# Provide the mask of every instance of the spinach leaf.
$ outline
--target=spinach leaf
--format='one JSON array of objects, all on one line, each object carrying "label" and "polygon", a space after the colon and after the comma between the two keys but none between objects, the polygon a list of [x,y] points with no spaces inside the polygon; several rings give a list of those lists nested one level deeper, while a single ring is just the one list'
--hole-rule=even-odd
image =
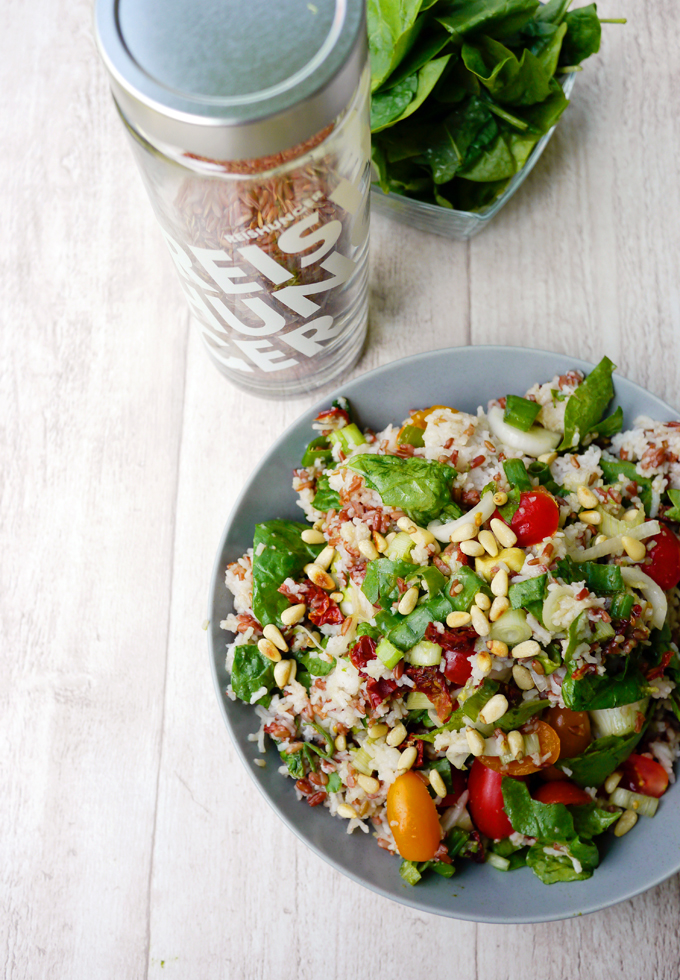
[{"label": "spinach leaf", "polygon": [[326,791],[329,793],[336,793],[342,789],[342,782],[340,777],[337,772],[331,772],[328,776],[328,781],[326,785]]},{"label": "spinach leaf", "polygon": [[600,462],[604,477],[609,484],[624,483],[628,482],[637,484],[637,493],[644,507],[646,514],[650,513],[652,501],[651,484],[651,479],[640,474],[637,469],[636,464],[630,461],[623,461],[603,456]]},{"label": "spinach leaf", "polygon": [[312,440],[307,447],[304,454],[300,466],[307,467],[313,466],[318,459],[325,463],[332,460],[332,454],[326,437],[321,436]]},{"label": "spinach leaf", "polygon": [[308,529],[308,525],[284,520],[273,520],[256,525],[254,539],[253,574],[253,614],[262,626],[273,624],[282,627],[280,615],[290,604],[289,600],[277,591],[285,579],[289,577],[296,579],[302,574],[305,565],[314,561],[323,546],[306,544],[301,537],[302,531]]},{"label": "spinach leaf", "polygon": [[509,709],[495,724],[504,731],[508,732],[517,729],[522,725],[531,717],[545,710],[551,703],[547,700],[534,699],[536,700],[524,701],[515,707]]},{"label": "spinach leaf", "polygon": [[335,659],[329,662],[320,658],[308,650],[294,652],[294,656],[298,663],[303,665],[308,672],[313,676],[326,676],[335,668]]},{"label": "spinach leaf", "polygon": [[409,51],[416,40],[421,26],[416,27],[416,20],[421,7],[421,0],[367,0],[367,24],[371,66],[371,88],[374,92],[396,67]]},{"label": "spinach leaf", "polygon": [[669,498],[672,506],[665,512],[664,517],[665,519],[673,521],[680,521],[680,490],[670,488],[667,492]]},{"label": "spinach leaf", "polygon": [[449,719],[444,725],[432,730],[431,732],[419,734],[418,739],[433,743],[436,736],[440,733],[448,731],[458,731],[466,725],[465,718],[476,721],[479,713],[492,696],[497,693],[499,686],[497,682],[485,679],[480,687],[460,707],[455,710]]},{"label": "spinach leaf", "polygon": [[486,35],[472,43],[464,43],[462,50],[462,58],[465,65],[478,79],[499,104],[512,106],[531,105],[545,100],[550,93],[551,74],[543,66],[542,61],[526,47],[520,59],[508,48]]},{"label": "spinach leaf", "polygon": [[[551,846],[541,843],[537,843],[530,847],[526,859],[527,864],[544,884],[583,880],[590,878],[594,869],[599,865],[599,853],[596,846],[591,841],[582,841],[577,836],[562,846],[564,852],[558,855],[545,850]],[[576,865],[572,859],[576,859]]]},{"label": "spinach leaf", "polygon": [[582,787],[589,786],[600,786],[609,775],[632,753],[642,737],[644,729],[639,733],[633,733],[623,736],[608,736],[594,740],[582,754],[568,759],[559,760],[556,764],[558,768],[570,770],[569,778]]},{"label": "spinach leaf", "polygon": [[572,816],[565,804],[544,804],[532,799],[525,783],[504,776],[501,783],[505,811],[514,831],[541,841],[563,843],[574,838],[576,834]]},{"label": "spinach leaf", "polygon": [[570,807],[576,833],[581,838],[591,838],[602,833],[610,826],[620,818],[620,811],[611,812],[600,807],[594,802]]},{"label": "spinach leaf", "polygon": [[238,699],[250,703],[251,696],[263,687],[267,689],[267,694],[259,698],[255,703],[268,707],[271,700],[269,693],[275,685],[274,676],[274,664],[258,650],[257,646],[253,644],[245,644],[236,647],[232,668],[231,679],[231,686]]},{"label": "spinach leaf", "polygon": [[579,679],[573,679],[573,662],[568,665],[567,675],[562,686],[562,694],[565,705],[573,710],[596,710],[621,706],[633,703],[645,697],[648,685],[641,671],[635,666],[617,676],[588,674]]},{"label": "spinach leaf", "polygon": [[456,35],[486,34],[501,37],[512,35],[530,19],[539,7],[539,0],[454,0],[446,6],[449,12],[438,20],[447,30]]},{"label": "spinach leaf", "polygon": [[362,591],[372,605],[379,605],[384,609],[390,609],[391,605],[399,599],[400,591],[397,583],[398,578],[405,580],[416,571],[416,566],[411,562],[395,561],[382,557],[368,563],[366,574],[361,587]]},{"label": "spinach leaf", "polygon": [[578,65],[589,56],[599,51],[601,38],[601,27],[596,7],[594,3],[567,13],[563,22],[567,27],[567,32],[563,42],[560,63],[567,66],[574,66]]},{"label": "spinach leaf", "polygon": [[547,575],[544,574],[509,586],[508,595],[512,609],[518,609],[534,602],[542,602],[545,595],[547,584]]},{"label": "spinach leaf", "polygon": [[620,405],[611,416],[603,419],[600,423],[592,427],[591,432],[595,432],[602,437],[609,437],[621,431],[623,427],[623,411]]},{"label": "spinach leaf", "polygon": [[451,501],[450,484],[455,472],[449,466],[417,457],[403,458],[395,456],[362,454],[353,457],[346,462],[347,467],[363,476],[367,487],[377,491],[386,506],[402,510],[418,524],[426,524],[438,516],[444,506]]},{"label": "spinach leaf", "polygon": [[558,561],[556,565],[556,574],[567,584],[584,581],[589,590],[598,595],[611,595],[615,593],[624,591],[624,584],[620,568],[616,565],[604,565],[588,561],[580,563],[575,562],[567,555],[565,558]]},{"label": "spinach leaf", "polygon": [[316,492],[312,502],[313,506],[320,511],[327,511],[332,508],[336,510],[340,510],[340,498],[338,492],[330,488],[328,474],[322,474],[318,479],[316,485]]},{"label": "spinach leaf", "polygon": [[412,101],[418,87],[418,78],[416,73],[403,79],[387,90],[375,93],[371,99],[371,110],[370,121],[371,131],[375,133],[388,126],[401,117],[403,113]]},{"label": "spinach leaf", "polygon": [[558,449],[568,449],[576,447],[601,419],[614,394],[612,375],[616,367],[606,355],[576,389],[567,401],[564,418],[564,437]]}]

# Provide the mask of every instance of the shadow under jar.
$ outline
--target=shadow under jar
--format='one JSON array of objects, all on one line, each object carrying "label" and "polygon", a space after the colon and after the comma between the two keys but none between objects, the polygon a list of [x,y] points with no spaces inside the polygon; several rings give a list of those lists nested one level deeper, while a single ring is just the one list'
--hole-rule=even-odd
[{"label": "shadow under jar", "polygon": [[362,0],[294,0],[272,5],[266,0],[232,0],[229,4],[200,0],[166,0],[162,26],[153,15],[154,0],[96,0],[96,25],[100,50],[110,74],[114,97],[181,284],[212,362],[235,385],[262,397],[296,395],[318,388],[350,369],[359,356],[366,334],[370,171],[369,78]]}]

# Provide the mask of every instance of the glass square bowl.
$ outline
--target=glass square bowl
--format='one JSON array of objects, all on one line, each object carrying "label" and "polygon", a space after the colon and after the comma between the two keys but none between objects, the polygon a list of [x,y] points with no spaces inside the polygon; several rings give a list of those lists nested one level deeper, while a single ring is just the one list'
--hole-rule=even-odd
[{"label": "glass square bowl", "polygon": [[[556,127],[554,125],[537,143],[524,166],[510,181],[504,192],[491,205],[476,212],[468,212],[445,208],[438,205],[423,202],[392,192],[386,194],[376,185],[371,186],[371,207],[373,212],[422,230],[457,240],[467,240],[482,231],[514,194],[527,178],[543,152]],[[564,93],[569,99],[575,80],[575,74],[569,74],[560,79]]]}]

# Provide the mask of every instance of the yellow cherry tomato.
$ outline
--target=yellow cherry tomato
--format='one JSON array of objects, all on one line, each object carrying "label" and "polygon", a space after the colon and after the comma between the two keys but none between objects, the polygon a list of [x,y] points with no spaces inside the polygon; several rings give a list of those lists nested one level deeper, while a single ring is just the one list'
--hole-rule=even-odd
[{"label": "yellow cherry tomato", "polygon": [[387,818],[400,854],[404,859],[417,862],[431,860],[439,847],[441,832],[437,811],[434,802],[421,778],[414,771],[408,771],[397,777],[389,790],[387,796]]},{"label": "yellow cherry tomato", "polygon": [[528,775],[553,765],[558,760],[560,752],[560,740],[554,729],[544,721],[536,721],[534,730],[539,739],[541,757],[545,757],[545,761],[539,766],[528,756],[518,761],[512,761],[506,764],[502,763],[499,757],[481,756],[480,760],[486,767],[502,774],[515,777]]},{"label": "yellow cherry tomato", "polygon": [[409,424],[415,427],[425,429],[426,427],[426,417],[432,412],[438,409],[447,409],[454,413],[458,413],[458,410],[449,406],[439,405],[435,405],[412,413],[409,420]]}]

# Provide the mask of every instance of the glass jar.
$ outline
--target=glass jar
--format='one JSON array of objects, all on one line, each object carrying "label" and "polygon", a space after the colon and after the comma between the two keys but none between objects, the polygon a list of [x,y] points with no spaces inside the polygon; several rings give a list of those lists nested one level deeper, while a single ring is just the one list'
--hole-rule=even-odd
[{"label": "glass jar", "polygon": [[[166,0],[168,21],[161,30],[150,15],[154,0],[117,0],[98,0],[96,9],[98,42],[111,76],[113,94],[180,281],[212,362],[235,384],[264,398],[294,395],[325,385],[351,367],[360,354],[366,332],[370,169],[369,78],[363,0],[327,0],[314,4],[292,0],[271,5],[263,0],[200,0]],[[276,43],[276,57],[262,57],[269,41]],[[193,50],[186,49],[187,33],[193,38]]]}]

